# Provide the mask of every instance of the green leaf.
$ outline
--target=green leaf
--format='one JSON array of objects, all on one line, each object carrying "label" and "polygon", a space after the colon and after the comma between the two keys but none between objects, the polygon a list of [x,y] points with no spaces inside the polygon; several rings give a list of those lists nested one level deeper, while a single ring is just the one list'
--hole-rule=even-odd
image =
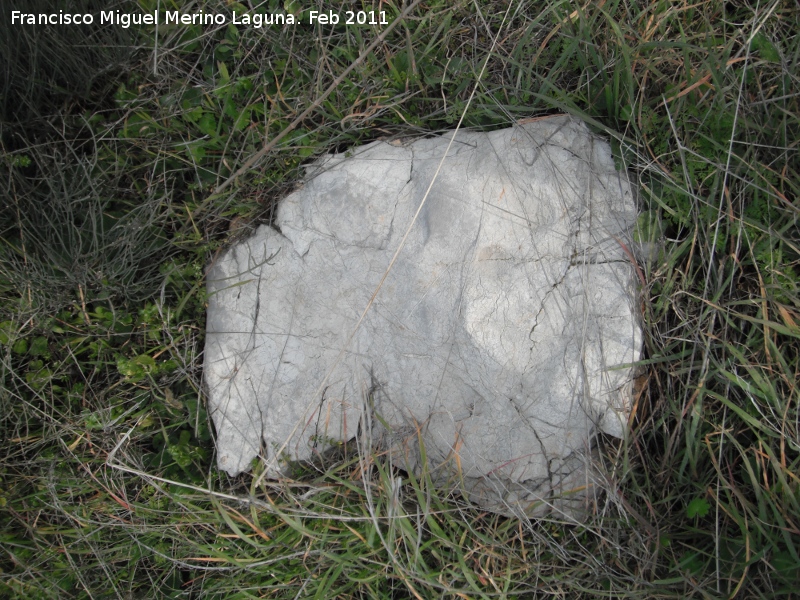
[{"label": "green leaf", "polygon": [[218,60],[218,67],[220,75],[220,78],[223,84],[227,84],[230,80],[230,75],[226,66],[224,62]]},{"label": "green leaf", "polygon": [[31,344],[30,349],[30,354],[33,356],[39,356],[43,355],[48,354],[48,343],[46,338],[40,336],[35,338]]},{"label": "green leaf", "polygon": [[634,241],[638,243],[651,243],[657,240],[663,233],[663,227],[656,211],[644,211],[639,216],[636,223],[633,234]]},{"label": "green leaf", "polygon": [[7,345],[12,338],[14,330],[14,325],[12,321],[5,321],[0,324],[0,344]]},{"label": "green leaf", "polygon": [[140,365],[148,371],[154,369],[156,365],[154,358],[145,354],[143,354],[138,356],[134,359],[136,363]]},{"label": "green leaf", "polygon": [[199,119],[198,124],[199,129],[205,134],[211,136],[216,136],[217,127],[217,123],[215,117],[207,112]]},{"label": "green leaf", "polygon": [[153,373],[156,369],[156,365],[155,361],[151,356],[143,354],[135,357],[133,359],[119,358],[117,361],[117,366],[118,372],[126,378],[133,382],[137,382],[141,380],[148,374]]},{"label": "green leaf", "polygon": [[235,117],[234,128],[237,131],[241,131],[245,129],[250,124],[251,120],[251,109],[248,107],[243,110]]},{"label": "green leaf", "polygon": [[290,13],[296,16],[299,16],[303,9],[301,3],[296,0],[284,0],[284,8],[287,13]]},{"label": "green leaf", "polygon": [[710,505],[705,498],[697,497],[692,500],[687,507],[686,512],[688,518],[705,517],[708,513],[710,509]]},{"label": "green leaf", "polygon": [[201,162],[205,158],[206,154],[205,143],[199,143],[186,145],[186,149],[192,159],[196,162]]},{"label": "green leaf", "polygon": [[750,45],[751,50],[757,51],[762,59],[771,62],[780,62],[780,55],[775,47],[763,33],[758,33],[753,39]]}]

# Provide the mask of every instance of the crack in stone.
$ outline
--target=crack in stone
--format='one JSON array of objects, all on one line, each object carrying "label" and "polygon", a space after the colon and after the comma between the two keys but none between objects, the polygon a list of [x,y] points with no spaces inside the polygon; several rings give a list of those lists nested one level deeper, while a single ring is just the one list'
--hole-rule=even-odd
[{"label": "crack in stone", "polygon": [[591,258],[583,261],[579,261],[576,259],[571,260],[570,266],[599,265],[610,264],[630,264],[630,261],[625,259],[617,259],[595,260]]},{"label": "crack in stone", "polygon": [[[544,310],[546,302],[550,297],[566,278],[573,265],[570,263],[561,277],[549,289],[544,296],[540,304],[540,308],[534,318],[534,323],[528,335],[529,340],[535,344],[533,337],[534,332],[539,323],[538,324],[539,317]],[[531,351],[534,349],[531,346]]]},{"label": "crack in stone", "polygon": [[553,473],[551,467],[551,460],[548,456],[547,450],[538,432],[535,428],[532,428],[534,435],[539,443],[541,452],[543,457],[544,457],[547,470],[547,477],[550,484],[551,491],[553,488]]},{"label": "crack in stone", "polygon": [[315,423],[315,427],[314,434],[311,441],[313,442],[312,449],[317,450],[319,443],[320,439],[319,434],[319,425],[326,394],[330,386],[326,386],[322,392],[319,404],[317,408],[317,418]]}]

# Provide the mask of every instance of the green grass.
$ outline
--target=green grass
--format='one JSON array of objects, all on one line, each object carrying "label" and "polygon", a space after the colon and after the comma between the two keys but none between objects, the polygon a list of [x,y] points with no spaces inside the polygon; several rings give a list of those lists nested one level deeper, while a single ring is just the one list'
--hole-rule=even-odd
[{"label": "green grass", "polygon": [[[504,2],[429,1],[417,7],[327,95],[323,94],[383,31],[368,27],[235,28],[226,26],[112,29],[12,28],[3,16],[0,219],[0,598],[492,597],[765,598],[792,596],[800,579],[800,326],[798,194],[800,11],[795,2],[574,2],[512,3],[506,22]],[[317,155],[380,138],[440,131],[455,126],[465,109],[464,126],[495,129],[528,117],[568,111],[610,138],[618,164],[637,176],[645,218],[639,234],[657,247],[640,261],[646,281],[640,295],[647,347],[628,441],[605,440],[599,460],[610,490],[583,525],[549,519],[522,521],[491,515],[436,490],[427,472],[416,478],[397,471],[383,454],[346,452],[329,462],[301,467],[294,479],[259,482],[259,470],[232,479],[217,470],[202,384],[206,264],[225,244],[271,218],[275,203],[301,176],[301,164]],[[232,176],[309,108],[313,109],[241,175]],[[205,0],[191,6],[221,13],[227,3]],[[392,21],[401,11],[392,3],[382,3]],[[139,0],[143,10],[154,10],[156,0]],[[487,58],[473,101],[466,104]]]}]

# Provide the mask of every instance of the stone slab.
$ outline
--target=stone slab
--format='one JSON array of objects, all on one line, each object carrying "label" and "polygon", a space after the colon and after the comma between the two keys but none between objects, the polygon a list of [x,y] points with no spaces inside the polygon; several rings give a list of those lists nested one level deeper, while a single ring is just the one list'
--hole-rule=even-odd
[{"label": "stone slab", "polygon": [[[205,372],[211,413],[217,430],[218,466],[233,475],[249,468],[256,455],[267,461],[268,476],[281,477],[287,461],[306,460],[371,426],[372,443],[390,451],[396,464],[419,471],[421,442],[432,474],[443,485],[455,485],[483,507],[506,514],[541,514],[552,508],[576,513],[592,484],[591,445],[598,431],[622,438],[630,411],[632,364],[640,358],[642,342],[632,265],[620,245],[637,219],[637,208],[628,178],[615,169],[609,145],[571,117],[553,117],[489,133],[459,131],[416,220],[416,213],[452,137],[451,133],[399,145],[377,141],[344,154],[329,155],[312,164],[303,187],[280,202],[275,227],[261,225],[252,237],[230,248],[210,266]],[[359,326],[360,319],[407,233],[403,246]]]}]

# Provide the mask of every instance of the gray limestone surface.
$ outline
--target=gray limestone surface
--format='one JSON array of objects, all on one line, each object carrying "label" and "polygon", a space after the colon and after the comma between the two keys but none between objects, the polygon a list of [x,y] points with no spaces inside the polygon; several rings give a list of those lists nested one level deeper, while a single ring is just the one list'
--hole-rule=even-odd
[{"label": "gray limestone surface", "polygon": [[592,488],[591,447],[597,432],[624,437],[629,416],[634,363],[640,358],[642,339],[636,300],[634,269],[622,246],[638,216],[628,177],[615,169],[609,145],[571,117],[551,117],[488,133],[461,131],[456,136],[423,206],[414,218],[449,144],[453,132],[400,145],[377,142],[314,162],[302,187],[280,202],[275,227],[263,225],[250,238],[230,248],[210,266],[205,373],[211,413],[217,432],[218,465],[232,475],[248,469],[256,455],[266,461],[267,475],[280,478],[288,461],[306,460],[340,442],[370,433],[370,443],[389,452],[396,466],[419,471],[423,453],[437,482],[455,487],[487,509],[507,514],[537,515],[552,509],[577,514]]}]

